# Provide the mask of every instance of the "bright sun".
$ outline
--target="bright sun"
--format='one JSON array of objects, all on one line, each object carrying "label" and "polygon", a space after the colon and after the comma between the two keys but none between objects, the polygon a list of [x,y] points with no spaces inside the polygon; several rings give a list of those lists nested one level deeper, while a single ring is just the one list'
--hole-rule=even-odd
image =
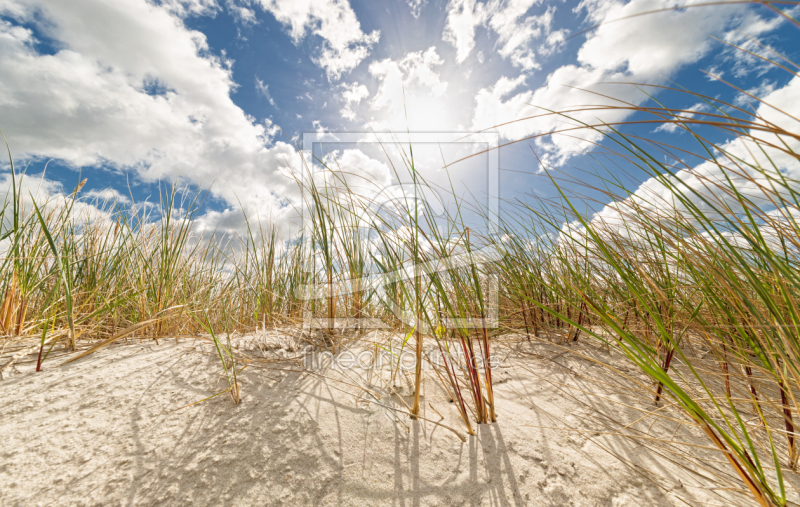
[{"label": "bright sun", "polygon": [[391,102],[391,106],[376,118],[388,123],[387,128],[393,131],[402,132],[408,130],[415,132],[436,132],[461,130],[468,119],[463,117],[463,111],[468,111],[467,107],[457,107],[458,98],[450,97],[447,93],[437,96],[420,90],[410,93],[406,90],[405,97],[401,96]]}]

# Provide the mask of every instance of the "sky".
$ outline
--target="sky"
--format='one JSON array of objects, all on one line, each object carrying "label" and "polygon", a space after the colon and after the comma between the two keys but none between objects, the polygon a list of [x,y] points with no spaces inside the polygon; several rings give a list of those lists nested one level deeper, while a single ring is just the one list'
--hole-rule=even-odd
[{"label": "sky", "polygon": [[[0,125],[17,168],[24,168],[38,195],[69,193],[85,177],[84,200],[114,198],[122,202],[157,202],[160,185],[174,183],[209,194],[198,217],[198,227],[242,232],[244,212],[281,225],[289,235],[301,199],[297,184],[304,136],[323,134],[357,141],[319,145],[320,154],[381,188],[403,180],[392,171],[401,159],[374,142],[375,133],[427,133],[437,142],[418,148],[415,157],[422,173],[461,196],[488,202],[526,202],[554,194],[542,172],[543,167],[580,177],[603,142],[603,135],[589,130],[541,137],[496,149],[497,171],[486,176],[488,155],[442,167],[483,148],[478,144],[447,144],[479,131],[491,133],[499,145],[544,134],[567,126],[563,117],[541,113],[589,105],[668,103],[672,107],[702,111],[707,106],[692,97],[643,85],[677,86],[744,106],[768,110],[743,92],[774,101],[800,118],[800,79],[730,45],[773,57],[775,51],[800,62],[800,28],[764,5],[738,4],[708,6],[663,0],[583,0],[579,2],[535,0],[395,0],[389,1],[291,0],[0,0]],[[691,136],[677,128],[637,125],[629,131],[681,147],[692,144]],[[637,118],[629,109],[572,113],[576,121],[620,122]],[[9,164],[2,162],[0,190],[9,186]],[[795,18],[800,12],[796,4],[776,6]],[[719,143],[736,143],[737,139],[717,134]]]}]

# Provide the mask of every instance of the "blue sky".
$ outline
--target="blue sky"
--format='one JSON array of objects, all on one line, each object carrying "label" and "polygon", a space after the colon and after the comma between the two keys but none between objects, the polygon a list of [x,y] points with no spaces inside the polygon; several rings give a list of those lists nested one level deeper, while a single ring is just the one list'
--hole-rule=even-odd
[{"label": "blue sky", "polygon": [[[663,0],[552,2],[540,0],[363,1],[331,0],[295,1],[271,0],[0,0],[0,124],[18,165],[41,180],[40,192],[70,192],[80,178],[86,177],[85,197],[133,194],[134,200],[154,199],[159,183],[179,180],[195,189],[212,189],[200,223],[241,229],[240,210],[282,223],[291,221],[299,195],[290,173],[297,170],[300,160],[293,147],[305,132],[470,132],[487,128],[506,142],[563,128],[564,122],[553,116],[495,126],[542,112],[540,107],[558,110],[578,105],[611,103],[590,90],[637,104],[647,103],[643,93],[632,86],[612,83],[677,84],[706,95],[744,104],[742,94],[702,72],[707,71],[761,97],[773,97],[797,111],[797,77],[726,47],[717,38],[766,54],[757,41],[799,62],[800,29],[763,6],[741,4],[690,8],[631,18],[631,14],[683,5]],[[500,198],[529,200],[538,195],[552,195],[531,149],[550,167],[575,175],[588,164],[586,155],[602,137],[589,131],[572,136],[550,136],[500,150]],[[389,166],[379,153],[349,145],[338,153],[370,179],[390,181]],[[637,126],[629,131],[680,146],[689,146],[692,138],[679,130]],[[617,122],[636,118],[623,110],[577,114],[581,120]],[[661,92],[656,95],[672,107],[691,108],[699,102],[678,94]],[[487,191],[477,178],[463,177],[463,188],[477,194]],[[778,6],[796,17],[796,6]],[[721,143],[732,139],[709,132]]]}]

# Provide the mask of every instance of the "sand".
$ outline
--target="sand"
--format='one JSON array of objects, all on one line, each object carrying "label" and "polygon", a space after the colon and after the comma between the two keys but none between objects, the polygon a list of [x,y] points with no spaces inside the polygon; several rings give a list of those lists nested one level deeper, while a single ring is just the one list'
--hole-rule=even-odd
[{"label": "sand", "polygon": [[[477,427],[477,434],[462,442],[452,431],[428,421],[412,421],[403,411],[403,400],[391,391],[388,369],[381,373],[388,383],[378,381],[376,371],[303,370],[294,363],[252,362],[241,374],[241,403],[236,406],[227,394],[182,409],[227,387],[220,363],[203,339],[185,339],[111,345],[70,364],[58,366],[68,355],[48,359],[42,372],[33,373],[35,355],[5,370],[0,390],[0,505],[397,505],[532,505],[536,506],[753,505],[729,471],[716,452],[683,446],[670,453],[655,437],[708,445],[690,425],[647,418],[635,421],[657,407],[634,394],[621,396],[608,370],[551,344],[512,340],[494,350],[505,360],[494,371],[498,422]],[[459,415],[431,371],[423,384],[423,416],[465,434]],[[254,358],[274,355],[276,350],[264,351],[264,337],[250,336],[240,342],[240,352]],[[612,363],[619,360],[599,348],[581,344],[572,348],[586,357]],[[399,372],[395,389],[410,404],[411,380]],[[628,438],[612,434],[631,422],[625,433],[649,434],[654,440]],[[370,397],[357,383],[371,390],[380,400]],[[727,477],[731,489],[718,489]]]}]

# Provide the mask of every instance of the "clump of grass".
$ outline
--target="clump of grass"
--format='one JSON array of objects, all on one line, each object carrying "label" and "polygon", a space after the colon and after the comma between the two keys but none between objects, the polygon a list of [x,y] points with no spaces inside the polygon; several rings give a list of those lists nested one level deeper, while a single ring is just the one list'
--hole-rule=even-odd
[{"label": "clump of grass", "polygon": [[[668,400],[681,408],[718,450],[760,505],[787,505],[786,474],[797,474],[796,424],[800,342],[798,338],[800,231],[798,227],[800,182],[774,160],[779,154],[788,166],[800,167],[798,122],[787,114],[787,125],[777,125],[731,104],[702,97],[713,112],[694,117],[662,106],[637,108],[640,113],[653,115],[657,122],[677,123],[694,137],[707,172],[696,170],[670,147],[621,133],[614,124],[583,125],[602,133],[617,149],[605,152],[607,157],[617,157],[633,172],[638,171],[653,192],[623,193],[613,170],[595,175],[604,187],[581,188],[580,182],[558,180],[556,172],[547,172],[561,196],[551,207],[520,205],[515,216],[505,221],[504,235],[516,239],[506,242],[506,260],[498,265],[503,277],[506,327],[528,330],[526,302],[549,317],[537,323],[540,330],[553,331],[567,342],[577,341],[579,333],[622,351],[653,383],[651,398],[658,404]],[[702,132],[703,127],[736,133],[750,151],[749,157],[710,142]],[[612,203],[594,217],[581,212],[589,192],[600,193]],[[698,350],[704,348],[714,361],[710,363]],[[536,245],[527,245],[528,238],[540,238]]]},{"label": "clump of grass", "polygon": [[195,320],[210,336],[212,340],[229,386],[228,389],[217,394],[223,394],[229,392],[235,405],[240,404],[240,384],[237,380],[236,359],[233,353],[233,346],[231,340],[231,335],[226,320],[225,327],[227,342],[224,346],[217,336],[205,310],[201,318],[193,314],[192,316]]}]

